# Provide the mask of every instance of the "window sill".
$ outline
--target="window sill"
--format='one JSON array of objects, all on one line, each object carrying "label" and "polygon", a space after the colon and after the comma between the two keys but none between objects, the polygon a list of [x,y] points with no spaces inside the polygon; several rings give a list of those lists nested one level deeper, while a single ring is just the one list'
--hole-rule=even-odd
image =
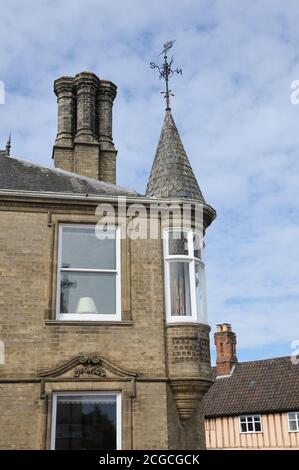
[{"label": "window sill", "polygon": [[134,322],[132,321],[127,320],[119,321],[91,321],[85,320],[87,321],[81,320],[58,320],[54,319],[56,320],[45,320],[44,323],[46,325],[54,325],[58,326],[62,325],[79,326],[102,326],[100,325],[107,326],[133,326]]},{"label": "window sill", "polygon": [[262,431],[240,431],[240,434],[261,434],[264,432]]},{"label": "window sill", "polygon": [[170,321],[166,322],[166,327],[177,326],[199,326],[204,327],[210,330],[210,326],[206,323],[202,323],[197,321],[181,321],[175,320],[177,321]]}]

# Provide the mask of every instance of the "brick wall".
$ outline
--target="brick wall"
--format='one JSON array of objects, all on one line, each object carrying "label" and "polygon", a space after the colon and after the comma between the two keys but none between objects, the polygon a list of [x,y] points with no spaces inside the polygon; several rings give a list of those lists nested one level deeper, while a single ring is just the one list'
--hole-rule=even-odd
[{"label": "brick wall", "polygon": [[[177,408],[169,386],[168,370],[171,365],[181,365],[188,370],[190,363],[194,372],[194,363],[198,364],[197,373],[207,377],[210,371],[207,342],[203,342],[201,348],[187,338],[194,335],[207,341],[208,329],[197,327],[173,327],[168,342],[164,316],[163,257],[161,240],[130,240],[129,278],[122,277],[122,294],[123,304],[129,311],[130,320],[119,324],[71,324],[54,322],[49,309],[49,301],[55,280],[55,259],[53,222],[57,219],[68,220],[93,220],[96,207],[88,206],[84,207],[68,205],[61,201],[54,204],[40,201],[24,202],[2,201],[0,208],[0,340],[4,341],[6,363],[0,366],[0,449],[41,449],[48,445],[46,428],[50,426],[49,409],[46,405],[47,397],[51,400],[51,391],[58,387],[65,390],[87,386],[83,379],[76,379],[67,372],[49,379],[40,380],[39,371],[52,369],[78,355],[97,353],[119,368],[135,372],[138,377],[117,377],[116,389],[123,389],[128,403],[124,428],[125,437],[124,446],[143,449],[178,448],[198,443],[199,421],[195,416],[183,429],[180,421]],[[100,387],[113,387],[114,371],[108,381],[96,378],[90,385],[94,391]],[[125,250],[123,257],[129,256]]]}]

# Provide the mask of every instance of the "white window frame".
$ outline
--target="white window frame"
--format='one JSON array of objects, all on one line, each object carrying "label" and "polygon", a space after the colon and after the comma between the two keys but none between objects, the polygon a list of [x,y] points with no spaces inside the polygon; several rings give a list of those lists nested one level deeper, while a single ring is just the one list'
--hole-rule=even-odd
[{"label": "white window frame", "polygon": [[[299,411],[293,411],[288,413],[288,431],[291,432],[299,432]],[[297,430],[291,430],[290,427],[290,421],[296,421]],[[290,414],[295,414],[295,419],[290,419]]]},{"label": "white window frame", "polygon": [[51,444],[50,446],[51,450],[55,450],[56,432],[57,401],[57,398],[61,396],[73,396],[96,395],[110,395],[116,397],[116,444],[117,450],[121,450],[122,446],[122,396],[121,392],[116,392],[108,390],[106,391],[98,391],[64,392],[54,392],[52,399],[52,411],[51,434]]},{"label": "white window frame", "polygon": [[[203,246],[200,248],[201,258],[194,257],[194,243],[193,238],[195,233],[201,238],[201,234],[197,231],[189,228],[178,228],[174,227],[164,229],[163,234],[164,269],[165,277],[165,295],[166,317],[166,323],[185,323],[187,322],[207,324],[207,314],[206,291],[203,252]],[[170,271],[169,267],[171,262],[181,262],[188,262],[189,266],[190,295],[191,311],[191,315],[181,316],[177,316],[171,315],[171,300],[170,277]],[[169,255],[169,232],[181,232],[187,232],[188,248],[188,255]],[[196,263],[200,265],[202,293],[202,301],[200,307],[200,314],[198,317],[198,312],[196,298],[196,288],[195,267]]]},{"label": "white window frame", "polygon": [[[89,228],[96,228],[97,224],[67,223],[59,224],[58,245],[57,281],[56,314],[56,319],[66,321],[121,321],[121,256],[120,233],[120,227],[116,226],[107,226],[107,230],[111,229],[115,230],[116,256],[116,264],[115,269],[87,269],[65,268],[61,268],[62,252],[62,235],[63,227],[67,227],[80,228],[84,227]],[[61,272],[100,273],[112,273],[116,274],[116,310],[115,314],[98,314],[60,313],[61,276]]]},{"label": "white window frame", "polygon": [[[253,414],[249,415],[243,415],[239,416],[239,425],[240,433],[243,434],[254,434],[261,433],[263,432],[262,419],[261,415],[259,414]],[[261,429],[260,431],[252,430],[254,431],[249,431],[248,428],[248,418],[253,418],[253,426],[255,423],[254,418],[257,417],[259,418],[259,422]],[[247,430],[246,431],[242,431],[241,420],[241,418],[245,418],[246,421],[245,422]],[[244,424],[243,422],[242,424]]]}]

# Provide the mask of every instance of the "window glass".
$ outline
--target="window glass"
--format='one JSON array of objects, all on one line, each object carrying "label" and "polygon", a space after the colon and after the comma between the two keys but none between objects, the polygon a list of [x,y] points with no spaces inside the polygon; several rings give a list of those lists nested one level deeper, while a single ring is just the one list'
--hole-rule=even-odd
[{"label": "window glass", "polygon": [[171,306],[171,316],[191,316],[190,288],[189,269],[189,263],[185,262],[169,262],[170,280]]},{"label": "window glass", "polygon": [[110,395],[87,395],[76,396],[78,395],[61,396],[57,396],[57,401],[55,435],[55,449],[60,450],[97,450],[116,449],[117,441],[117,431],[116,396]]},{"label": "window glass", "polygon": [[241,430],[242,432],[246,432],[247,431],[246,422],[242,422],[241,425]]},{"label": "window glass", "polygon": [[194,257],[200,259],[202,259],[202,240],[198,233],[194,233],[193,236],[193,249]]},{"label": "window glass", "polygon": [[252,422],[248,422],[248,431],[253,431],[253,423]]},{"label": "window glass", "polygon": [[255,425],[255,431],[260,432],[261,430],[261,423],[260,422],[256,422]]},{"label": "window glass", "polygon": [[295,420],[294,421],[290,420],[289,423],[289,427],[291,431],[296,431],[297,429],[297,424]]},{"label": "window glass", "polygon": [[115,269],[116,263],[115,230],[108,229],[107,235],[114,238],[108,238],[101,240],[96,237],[95,227],[81,226],[63,226],[62,233],[62,253],[61,266],[62,268],[85,269]]},{"label": "window glass", "polygon": [[202,317],[203,305],[203,296],[202,275],[202,267],[199,263],[195,263],[195,280],[196,298],[196,302],[198,319]]},{"label": "window glass", "polygon": [[184,255],[188,256],[188,235],[186,231],[181,231],[175,230],[173,231],[169,231],[169,241],[168,239],[169,247],[169,254],[170,256],[179,255]]},{"label": "window glass", "polygon": [[60,313],[73,313],[83,314],[87,313],[96,314],[115,314],[116,310],[116,273],[73,272],[63,271],[61,275],[60,304]]}]

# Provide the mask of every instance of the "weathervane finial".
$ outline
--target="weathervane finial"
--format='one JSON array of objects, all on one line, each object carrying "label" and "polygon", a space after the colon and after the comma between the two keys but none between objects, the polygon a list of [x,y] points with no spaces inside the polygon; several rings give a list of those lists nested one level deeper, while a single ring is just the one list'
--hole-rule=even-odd
[{"label": "weathervane finial", "polygon": [[159,73],[159,79],[163,78],[165,81],[165,91],[161,92],[166,100],[166,110],[170,110],[170,96],[174,96],[174,95],[169,88],[169,78],[175,73],[182,74],[182,69],[172,69],[172,64],[174,63],[174,59],[173,55],[169,63],[168,61],[167,52],[171,49],[175,41],[176,40],[172,40],[165,43],[162,51],[158,56],[164,54],[164,63],[158,67],[154,62],[150,62],[150,67],[153,69],[158,69]]}]

